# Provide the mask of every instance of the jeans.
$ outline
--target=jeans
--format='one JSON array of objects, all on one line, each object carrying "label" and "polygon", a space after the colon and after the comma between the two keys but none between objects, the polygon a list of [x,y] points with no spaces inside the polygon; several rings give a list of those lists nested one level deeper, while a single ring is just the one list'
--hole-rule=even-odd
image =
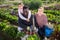
[{"label": "jeans", "polygon": [[38,28],[38,35],[40,36],[41,40],[43,40],[45,36],[45,27],[41,27],[43,28]]}]

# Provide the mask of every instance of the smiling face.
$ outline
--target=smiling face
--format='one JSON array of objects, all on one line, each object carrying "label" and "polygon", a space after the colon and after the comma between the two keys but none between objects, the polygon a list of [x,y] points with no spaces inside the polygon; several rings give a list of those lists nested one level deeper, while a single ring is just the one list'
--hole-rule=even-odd
[{"label": "smiling face", "polygon": [[24,5],[21,3],[19,3],[19,8],[23,8]]},{"label": "smiling face", "polygon": [[42,7],[41,7],[38,9],[38,13],[43,13],[44,12],[44,8]]}]

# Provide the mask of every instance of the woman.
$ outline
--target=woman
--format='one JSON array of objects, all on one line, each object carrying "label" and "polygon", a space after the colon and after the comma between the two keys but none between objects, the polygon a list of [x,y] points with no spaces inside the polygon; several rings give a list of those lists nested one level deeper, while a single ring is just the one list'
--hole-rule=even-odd
[{"label": "woman", "polygon": [[23,6],[21,3],[18,8],[18,12],[19,18],[18,25],[19,23],[18,31],[20,31],[27,28],[27,26],[31,26],[32,24],[32,20],[33,16],[32,18],[33,14],[32,16],[31,12],[27,6]]},{"label": "woman", "polygon": [[41,6],[38,10],[37,14],[35,14],[37,25],[38,23],[38,33],[41,38],[41,40],[43,40],[45,35],[45,25],[49,23],[48,22],[46,14],[44,12],[44,8],[42,7]]},{"label": "woman", "polygon": [[29,10],[28,18],[26,18],[21,15],[23,12],[23,6],[25,6],[21,3],[19,3],[18,10],[18,14],[20,18],[24,20],[29,21],[29,19],[31,16],[31,11]]}]

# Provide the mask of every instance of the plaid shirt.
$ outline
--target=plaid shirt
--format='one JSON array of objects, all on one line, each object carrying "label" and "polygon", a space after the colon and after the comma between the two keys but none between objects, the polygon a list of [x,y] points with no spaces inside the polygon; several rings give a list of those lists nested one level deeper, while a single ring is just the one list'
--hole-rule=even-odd
[{"label": "plaid shirt", "polygon": [[35,13],[36,19],[36,20],[39,26],[42,27],[48,23],[47,17],[46,14],[43,13],[39,14],[41,13],[37,13],[36,15]]}]

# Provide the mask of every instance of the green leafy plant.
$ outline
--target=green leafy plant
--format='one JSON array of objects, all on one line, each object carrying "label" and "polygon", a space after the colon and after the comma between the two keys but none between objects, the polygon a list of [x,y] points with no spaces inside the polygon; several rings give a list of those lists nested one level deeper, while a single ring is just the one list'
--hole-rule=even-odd
[{"label": "green leafy plant", "polygon": [[17,33],[18,32],[16,27],[8,26],[10,27],[5,27],[4,31],[9,37],[14,39],[16,37]]},{"label": "green leafy plant", "polygon": [[42,3],[41,0],[34,0],[36,1],[32,0],[23,0],[23,3],[29,7],[31,9],[36,9],[40,7],[41,5],[42,7]]},{"label": "green leafy plant", "polygon": [[40,39],[35,33],[34,35],[30,35],[27,39],[28,40],[40,40]]},{"label": "green leafy plant", "polygon": [[12,14],[11,16],[9,12],[2,13],[5,11],[1,11],[3,12],[0,12],[0,18],[5,19],[3,20],[7,20],[13,23],[17,23],[18,19],[14,14],[12,17]]}]

